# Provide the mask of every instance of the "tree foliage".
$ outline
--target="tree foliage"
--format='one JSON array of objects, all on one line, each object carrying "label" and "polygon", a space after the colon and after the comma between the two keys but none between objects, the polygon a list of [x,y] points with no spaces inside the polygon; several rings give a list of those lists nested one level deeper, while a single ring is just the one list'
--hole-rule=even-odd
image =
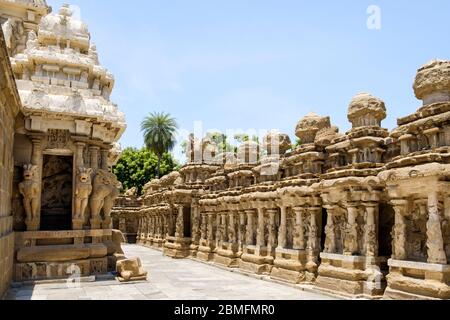
[{"label": "tree foliage", "polygon": [[[127,190],[133,187],[137,187],[139,196],[141,194],[145,184],[157,177],[158,157],[155,153],[145,148],[139,150],[135,148],[126,148],[123,152],[117,164],[113,169],[114,173],[123,185],[124,190]],[[161,159],[160,168],[160,174],[163,176],[173,171],[177,166],[176,162],[169,153],[164,153]]]},{"label": "tree foliage", "polygon": [[156,174],[158,178],[161,176],[160,167],[163,155],[174,148],[176,141],[175,135],[178,129],[178,125],[175,119],[170,116],[170,114],[162,112],[163,113],[152,113],[141,122],[141,129],[144,135],[144,140],[147,148],[155,154],[158,158]]}]

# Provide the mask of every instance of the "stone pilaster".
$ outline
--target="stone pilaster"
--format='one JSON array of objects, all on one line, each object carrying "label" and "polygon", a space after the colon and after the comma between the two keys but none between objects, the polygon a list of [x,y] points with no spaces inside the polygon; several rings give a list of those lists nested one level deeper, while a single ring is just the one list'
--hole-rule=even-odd
[{"label": "stone pilaster", "polygon": [[358,226],[357,222],[358,212],[358,208],[356,204],[350,203],[347,208],[347,223],[348,223],[345,234],[344,247],[344,255],[353,255],[359,252],[358,244]]},{"label": "stone pilaster", "polygon": [[257,231],[257,241],[256,245],[259,247],[264,247],[266,246],[265,239],[265,224],[264,217],[265,209],[261,207],[260,206],[257,210],[258,214],[258,219],[257,226],[258,224]]},{"label": "stone pilaster", "polygon": [[328,206],[327,208],[326,206],[327,212],[327,222],[325,230],[326,236],[326,238],[324,252],[329,253],[336,253],[337,251],[336,234],[336,226],[334,222],[334,217],[337,213],[336,214],[337,208],[334,206]]},{"label": "stone pilaster", "polygon": [[316,271],[318,264],[318,258],[320,250],[320,235],[319,222],[321,219],[322,207],[309,207],[308,210],[310,221],[309,232],[307,246],[307,269],[310,271]]},{"label": "stone pilaster", "polygon": [[175,231],[175,237],[180,238],[184,238],[184,227],[183,206],[178,206],[178,211],[176,220]]},{"label": "stone pilaster", "polygon": [[377,224],[378,218],[379,208],[377,203],[364,203],[366,216],[365,223],[365,231],[364,240],[365,252],[366,256],[377,257],[378,255],[378,228]]},{"label": "stone pilaster", "polygon": [[393,237],[393,243],[392,247],[393,251],[393,258],[397,260],[406,260],[407,258],[406,243],[407,239],[406,226],[405,216],[407,211],[408,203],[406,200],[393,200],[392,203],[395,213],[395,224],[393,230],[392,239]]},{"label": "stone pilaster", "polygon": [[239,221],[238,238],[239,250],[242,251],[243,246],[246,241],[246,215],[245,211],[239,211]]},{"label": "stone pilaster", "polygon": [[[37,166],[35,180],[39,186],[38,199],[39,207],[41,204],[42,176],[43,156],[42,143],[42,139],[37,137],[32,137],[32,153],[31,164]],[[39,209],[36,216],[31,219],[27,217],[26,222],[28,232],[29,231],[38,231],[40,228],[40,220],[41,210]]]},{"label": "stone pilaster", "polygon": [[252,209],[248,210],[246,210],[247,220],[246,240],[246,245],[255,245],[254,238],[255,231],[254,228],[255,211]]},{"label": "stone pilaster", "polygon": [[431,191],[428,196],[428,210],[427,233],[427,238],[428,260],[429,263],[443,264],[447,264],[447,259],[443,240],[441,211],[439,207],[439,202],[438,195],[437,191]]},{"label": "stone pilaster", "polygon": [[207,215],[206,213],[202,213],[201,216],[201,238],[202,240],[206,240],[207,238]]},{"label": "stone pilaster", "polygon": [[295,221],[296,221],[294,229],[294,235],[293,248],[296,250],[305,250],[305,243],[304,224],[303,219],[305,211],[305,208],[301,207],[294,207],[293,210],[295,214]]},{"label": "stone pilaster", "polygon": [[100,152],[101,158],[101,169],[104,170],[109,170],[108,162],[109,150],[109,149],[102,148]]},{"label": "stone pilaster", "polygon": [[96,146],[91,146],[89,147],[90,155],[90,165],[93,171],[95,172],[99,167],[99,152],[100,148]]},{"label": "stone pilaster", "polygon": [[229,228],[228,237],[228,242],[232,243],[233,244],[237,243],[236,224],[236,218],[237,214],[235,212],[231,212],[229,216],[229,223],[228,230]]},{"label": "stone pilaster", "polygon": [[287,244],[287,213],[288,207],[282,206],[280,206],[280,224],[278,238],[278,246],[281,250],[282,249],[286,248]]},{"label": "stone pilaster", "polygon": [[277,237],[277,224],[276,220],[278,213],[278,209],[269,209],[267,210],[269,217],[269,231],[267,247],[268,245],[268,251],[270,252],[274,251],[277,245],[278,240]]},{"label": "stone pilaster", "polygon": [[207,240],[211,242],[215,241],[214,240],[214,214],[212,213],[208,213],[207,222]]}]

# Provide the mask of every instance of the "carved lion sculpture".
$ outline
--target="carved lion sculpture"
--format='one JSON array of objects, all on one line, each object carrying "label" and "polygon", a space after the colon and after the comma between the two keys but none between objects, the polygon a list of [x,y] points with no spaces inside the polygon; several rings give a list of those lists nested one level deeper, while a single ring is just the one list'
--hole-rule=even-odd
[{"label": "carved lion sculpture", "polygon": [[136,187],[133,187],[126,191],[124,195],[128,197],[133,197],[137,196],[138,190]]},{"label": "carved lion sculpture", "polygon": [[103,208],[103,210],[105,217],[109,217],[114,204],[114,200],[118,197],[119,193],[119,183],[115,175],[105,170],[98,170],[98,171],[94,179],[92,195],[90,199],[90,206],[92,218],[98,218]]},{"label": "carved lion sculpture", "polygon": [[84,220],[85,212],[88,204],[89,198],[92,192],[92,188],[91,177],[92,169],[80,167],[78,168],[76,184],[75,189],[75,212],[74,217],[75,219]]},{"label": "carved lion sculpture", "polygon": [[39,207],[39,194],[40,192],[39,183],[35,180],[36,176],[37,166],[29,164],[24,166],[24,172],[23,176],[25,180],[19,184],[19,190],[23,197],[23,202],[27,218],[27,220],[32,221],[38,218]]},{"label": "carved lion sculpture", "polygon": [[141,261],[139,258],[133,258],[131,259],[127,259],[118,261],[116,265],[117,271],[119,275],[118,279],[122,282],[130,281],[143,280],[147,280],[147,272],[143,269]]}]

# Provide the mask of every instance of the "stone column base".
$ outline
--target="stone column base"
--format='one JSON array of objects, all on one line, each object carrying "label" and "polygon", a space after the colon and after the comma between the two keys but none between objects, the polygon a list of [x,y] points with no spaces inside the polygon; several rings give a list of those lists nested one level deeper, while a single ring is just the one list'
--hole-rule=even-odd
[{"label": "stone column base", "polygon": [[83,228],[84,220],[78,219],[73,219],[72,222],[72,229],[75,230],[83,230]]},{"label": "stone column base", "polygon": [[40,220],[26,220],[27,231],[39,231],[40,229]]},{"label": "stone column base", "polygon": [[450,287],[448,284],[450,280],[450,265],[446,265],[396,260],[390,259],[388,263],[391,271],[387,277],[388,286],[384,296],[385,299],[410,299],[414,300],[421,299],[450,299]]},{"label": "stone column base", "polygon": [[386,285],[385,279],[379,267],[385,259],[381,258],[358,256],[349,256],[338,254],[333,254],[321,253],[322,262],[318,270],[318,276],[316,282],[316,287],[338,292],[355,297],[379,298],[383,295]]},{"label": "stone column base", "polygon": [[306,254],[304,250],[278,249],[277,247],[276,252],[276,257],[274,261],[274,265],[271,271],[270,277],[274,279],[296,284],[304,282],[314,282],[315,278],[316,277],[314,273],[307,272],[306,267]]},{"label": "stone column base", "polygon": [[274,257],[268,254],[267,248],[263,247],[251,246],[244,246],[244,252],[241,257],[239,264],[239,268],[246,272],[257,274],[265,274],[269,275],[273,267]]},{"label": "stone column base", "polygon": [[190,252],[189,247],[191,239],[190,238],[186,238],[168,237],[164,245],[163,252],[164,255],[175,259],[181,259],[186,258],[189,256]]},{"label": "stone column base", "polygon": [[91,227],[92,230],[96,230],[100,229],[101,225],[101,220],[98,218],[92,218],[94,219],[90,219],[90,223]]},{"label": "stone column base", "polygon": [[223,243],[221,247],[216,250],[216,253],[214,257],[214,263],[223,266],[230,268],[238,268],[239,266],[239,257],[237,253],[238,249],[238,248],[237,244],[227,243]]}]

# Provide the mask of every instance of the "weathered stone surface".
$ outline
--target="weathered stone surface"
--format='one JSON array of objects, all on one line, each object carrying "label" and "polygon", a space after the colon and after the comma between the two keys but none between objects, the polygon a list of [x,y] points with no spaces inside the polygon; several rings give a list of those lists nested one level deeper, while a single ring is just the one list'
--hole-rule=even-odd
[{"label": "weathered stone surface", "polygon": [[[428,64],[419,70],[415,85],[417,97],[424,100],[425,105],[415,113],[399,120],[399,127],[390,132],[380,126],[387,114],[384,101],[367,93],[357,94],[350,103],[347,116],[353,128],[343,136],[328,118],[311,113],[299,121],[295,133],[303,144],[286,153],[287,140],[283,134],[271,133],[263,140],[262,149],[267,149],[276,141],[284,147],[278,152],[264,154],[256,142],[246,142],[238,149],[238,154],[219,154],[213,166],[190,162],[179,171],[180,183],[162,186],[160,181],[150,181],[139,206],[121,199],[113,213],[126,220],[138,219],[137,242],[145,245],[163,249],[164,254],[175,258],[192,257],[232,268],[238,265],[242,271],[267,275],[290,283],[310,282],[325,290],[338,291],[355,297],[378,298],[386,291],[386,297],[437,298],[446,299],[449,286],[448,264],[450,257],[450,140],[450,106],[446,99],[448,80],[448,62],[439,61]],[[228,164],[223,159],[232,159]]]},{"label": "weathered stone surface", "polygon": [[118,279],[122,282],[128,281],[145,280],[147,279],[147,272],[143,269],[141,261],[139,258],[128,259],[122,260],[117,262],[117,271],[119,275]]}]

